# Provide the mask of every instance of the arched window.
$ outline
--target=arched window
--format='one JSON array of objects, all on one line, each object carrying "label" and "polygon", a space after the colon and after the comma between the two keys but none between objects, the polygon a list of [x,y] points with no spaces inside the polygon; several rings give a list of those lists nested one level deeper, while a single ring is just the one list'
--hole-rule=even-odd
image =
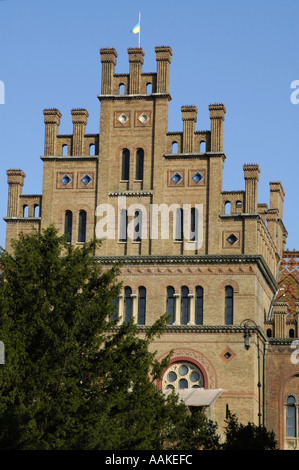
[{"label": "arched window", "polygon": [[66,236],[67,237],[66,240],[68,243],[71,243],[72,237],[72,212],[68,210],[68,211],[65,212],[65,228],[64,233]]},{"label": "arched window", "polygon": [[225,291],[225,324],[228,325],[232,325],[233,323],[233,288],[230,286],[226,286]]},{"label": "arched window", "polygon": [[183,286],[181,290],[181,324],[186,326],[189,320],[189,299],[188,294],[189,296],[189,291],[188,287],[184,286]]},{"label": "arched window", "polygon": [[140,210],[136,210],[134,216],[134,227],[133,240],[138,242],[141,241],[142,227],[142,211]]},{"label": "arched window", "polygon": [[23,208],[23,217],[28,217],[28,212],[29,210],[28,205],[24,205]]},{"label": "arched window", "polygon": [[95,155],[95,144],[90,144],[89,149],[89,154],[90,156]]},{"label": "arched window", "polygon": [[146,92],[147,94],[151,94],[152,92],[152,83],[147,83],[146,88]]},{"label": "arched window", "polygon": [[37,204],[35,204],[34,207],[34,217],[39,217],[40,215],[40,206]]},{"label": "arched window", "polygon": [[119,86],[119,95],[124,95],[125,93],[125,86],[122,82]]},{"label": "arched window", "polygon": [[203,289],[201,286],[197,286],[196,289],[195,308],[195,324],[198,325],[202,325],[203,323]]},{"label": "arched window", "polygon": [[295,333],[294,329],[291,328],[289,331],[289,336],[290,338],[294,338],[295,337]]},{"label": "arched window", "polygon": [[184,224],[183,215],[183,209],[181,208],[177,208],[175,214],[175,240],[178,241],[182,241],[183,239],[183,232],[184,232],[183,228]]},{"label": "arched window", "polygon": [[122,179],[123,181],[127,181],[129,180],[130,162],[130,153],[128,149],[123,149],[122,156]]},{"label": "arched window", "polygon": [[139,148],[136,153],[136,180],[143,180],[144,166],[144,153],[143,149]]},{"label": "arched window", "polygon": [[168,324],[173,324],[175,316],[175,299],[174,295],[175,291],[173,287],[169,286],[167,289],[167,302],[166,309],[167,313],[170,317],[169,316]]},{"label": "arched window", "polygon": [[289,437],[296,437],[297,432],[296,427],[296,411],[295,398],[291,395],[287,397],[287,402],[286,423],[286,436]]},{"label": "arched window", "polygon": [[62,156],[68,156],[68,145],[66,144],[65,143],[62,147]]},{"label": "arched window", "polygon": [[272,337],[272,332],[271,328],[268,328],[266,332],[268,338],[269,336],[269,338]]},{"label": "arched window", "polygon": [[138,324],[143,325],[145,325],[146,304],[146,291],[145,287],[141,286],[143,287],[139,287],[138,306]]},{"label": "arched window", "polygon": [[119,231],[119,241],[126,242],[127,240],[127,224],[128,220],[127,211],[126,209],[121,209],[120,212]]},{"label": "arched window", "polygon": [[200,150],[199,148],[200,153],[205,153],[206,151],[206,143],[205,141],[201,141],[200,144]]},{"label": "arched window", "polygon": [[173,143],[172,141],[172,152],[173,154],[177,154],[178,152],[178,142],[174,141]]},{"label": "arched window", "polygon": [[231,212],[231,203],[228,201],[226,201],[225,204],[224,213],[226,214],[230,214]]},{"label": "arched window", "polygon": [[132,289],[129,287],[125,287],[124,293],[125,291],[124,302],[124,319],[125,323],[127,323],[131,320],[132,316]]},{"label": "arched window", "polygon": [[111,312],[110,321],[115,321],[118,317],[118,306],[119,302],[118,298],[112,300],[112,307]]},{"label": "arched window", "polygon": [[79,217],[78,236],[78,242],[85,242],[86,240],[86,211],[82,210],[79,213]]}]

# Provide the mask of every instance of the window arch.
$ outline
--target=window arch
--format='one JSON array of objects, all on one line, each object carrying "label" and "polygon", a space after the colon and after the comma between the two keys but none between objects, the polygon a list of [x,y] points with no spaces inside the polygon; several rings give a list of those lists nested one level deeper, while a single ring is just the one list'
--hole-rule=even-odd
[{"label": "window arch", "polygon": [[190,221],[190,241],[194,241],[196,240],[197,230],[196,223],[198,216],[197,212],[197,208],[191,208]]},{"label": "window arch", "polygon": [[64,233],[66,236],[67,237],[66,240],[68,243],[71,243],[72,237],[72,212],[69,210],[68,209],[65,213],[65,228]]},{"label": "window arch", "polygon": [[200,147],[199,149],[200,153],[205,153],[206,151],[206,141],[201,141],[200,143]]},{"label": "window arch", "polygon": [[147,94],[151,94],[152,92],[152,83],[150,82],[146,84],[146,92]]},{"label": "window arch", "polygon": [[35,204],[34,207],[34,217],[39,217],[40,215],[40,206],[37,204]]},{"label": "window arch", "polygon": [[62,156],[68,156],[68,145],[66,144],[65,143],[62,147]]},{"label": "window arch", "polygon": [[201,286],[197,286],[196,288],[195,307],[195,324],[198,325],[202,325],[203,323],[203,289]]},{"label": "window arch", "polygon": [[290,395],[287,398],[286,420],[286,437],[296,437],[297,435],[296,416],[296,401],[294,396]]},{"label": "window arch", "polygon": [[28,205],[26,203],[23,207],[23,217],[28,217],[29,211]]},{"label": "window arch", "polygon": [[173,324],[175,316],[175,296],[174,298],[175,291],[173,287],[172,286],[168,286],[167,289],[167,300],[166,311],[167,313],[170,317],[168,321],[168,324]]},{"label": "window arch", "polygon": [[226,201],[225,204],[224,209],[224,213],[228,215],[229,214],[231,214],[231,203],[230,201]]},{"label": "window arch", "polygon": [[178,143],[179,142],[176,141],[172,142],[172,152],[173,154],[177,154],[178,152]]},{"label": "window arch", "polygon": [[132,316],[132,289],[129,287],[125,287],[124,294],[125,292],[124,301],[124,319],[125,323],[127,323],[131,320]]},{"label": "window arch", "polygon": [[225,289],[225,324],[228,325],[232,325],[233,323],[233,300],[234,292],[232,287],[230,286],[226,286]]},{"label": "window arch", "polygon": [[294,338],[295,336],[295,332],[293,328],[292,327],[289,331],[289,336],[290,338]]},{"label": "window arch", "polygon": [[119,86],[119,95],[124,95],[125,93],[125,85],[124,83],[120,83]]},{"label": "window arch", "polygon": [[86,240],[86,211],[82,210],[79,213],[79,217],[78,236],[78,242],[85,242]]},{"label": "window arch", "polygon": [[136,154],[136,176],[135,174],[136,180],[143,180],[144,166],[144,151],[142,148],[138,148]]},{"label": "window arch", "polygon": [[146,305],[146,291],[145,287],[141,286],[140,288],[139,286],[138,305],[138,324],[143,325],[145,325]]},{"label": "window arch", "polygon": [[187,286],[183,286],[181,289],[181,324],[186,326],[189,320],[189,290]]},{"label": "window arch", "polygon": [[268,328],[266,332],[268,338],[269,336],[269,338],[272,337],[272,329],[270,328]]},{"label": "window arch", "polygon": [[94,156],[95,154],[95,144],[90,144],[89,147],[89,154],[90,156]]},{"label": "window arch", "polygon": [[138,242],[141,241],[142,229],[142,210],[136,210],[134,216],[134,227],[133,240]]},{"label": "window arch", "polygon": [[127,181],[129,180],[130,164],[130,153],[128,149],[123,149],[122,154],[122,179],[123,181]]}]

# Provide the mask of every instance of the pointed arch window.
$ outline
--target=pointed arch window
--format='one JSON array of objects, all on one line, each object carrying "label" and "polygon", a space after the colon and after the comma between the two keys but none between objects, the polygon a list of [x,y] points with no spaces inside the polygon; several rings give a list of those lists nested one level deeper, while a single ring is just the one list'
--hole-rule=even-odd
[{"label": "pointed arch window", "polygon": [[78,237],[78,242],[85,242],[86,240],[86,211],[82,210],[79,213],[79,218]]},{"label": "pointed arch window", "polygon": [[198,325],[202,325],[203,323],[203,289],[201,286],[197,286],[196,289],[195,308],[195,324]]},{"label": "pointed arch window", "polygon": [[138,306],[138,324],[141,325],[145,325],[146,305],[146,291],[145,287],[141,286],[142,287],[139,287]]},{"label": "pointed arch window", "polygon": [[129,180],[130,164],[130,153],[128,149],[123,149],[122,154],[122,179],[123,181],[127,181]]},{"label": "pointed arch window", "polygon": [[232,325],[233,323],[233,302],[234,292],[232,287],[230,286],[226,286],[225,291],[225,324],[228,325]]},{"label": "pointed arch window", "polygon": [[287,401],[286,420],[286,436],[289,437],[296,437],[297,433],[296,426],[296,402],[294,396],[291,395],[287,397]]},{"label": "pointed arch window", "polygon": [[65,228],[64,233],[66,236],[67,237],[66,240],[68,243],[71,243],[72,237],[72,212],[69,210],[68,209],[65,213]]},{"label": "pointed arch window", "polygon": [[144,166],[144,150],[140,148],[138,148],[136,154],[136,180],[143,180]]},{"label": "pointed arch window", "polygon": [[167,302],[166,309],[167,313],[170,317],[168,321],[168,324],[173,324],[175,316],[175,299],[174,295],[175,291],[173,287],[169,286],[168,288],[167,286]]},{"label": "pointed arch window", "polygon": [[131,320],[132,316],[132,289],[129,287],[125,287],[124,294],[125,292],[124,301],[124,319],[125,323],[127,323]]}]

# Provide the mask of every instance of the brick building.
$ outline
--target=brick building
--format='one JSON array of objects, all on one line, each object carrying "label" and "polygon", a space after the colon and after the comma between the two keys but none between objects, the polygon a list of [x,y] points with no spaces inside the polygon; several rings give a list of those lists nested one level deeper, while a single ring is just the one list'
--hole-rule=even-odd
[{"label": "brick building", "polygon": [[[210,130],[196,130],[197,110],[195,105],[181,106],[183,132],[168,132],[169,77],[172,51],[169,46],[156,47],[156,73],[142,73],[144,51],[140,48],[128,49],[130,69],[128,74],[115,74],[117,51],[108,48],[100,50],[102,66],[100,129],[96,134],[86,134],[88,112],[84,109],[72,109],[73,135],[59,135],[60,113],[58,109],[44,109],[45,136],[42,195],[22,195],[25,175],[22,170],[7,170],[9,193],[8,202],[6,248],[10,249],[10,241],[22,231],[29,232],[33,226],[40,230],[53,223],[77,247],[93,237],[103,238],[102,245],[95,254],[96,259],[107,267],[117,260],[122,260],[121,278],[124,287],[118,302],[117,313],[120,322],[133,318],[139,324],[141,336],[148,326],[167,311],[171,317],[166,332],[152,345],[160,359],[173,350],[172,360],[159,385],[167,393],[174,387],[188,404],[202,407],[209,416],[214,418],[222,430],[228,408],[237,415],[240,421],[266,425],[277,433],[281,447],[286,446],[286,412],[292,413],[299,401],[297,366],[291,362],[291,341],[299,336],[296,315],[290,318],[286,315],[288,307],[277,294],[281,261],[283,257],[287,233],[283,223],[284,190],[280,182],[269,182],[269,205],[258,202],[258,185],[260,169],[257,164],[244,164],[244,189],[222,190],[223,169],[226,157],[223,148],[223,131],[226,109],[223,104],[210,104]],[[293,409],[287,398],[294,395]]]}]

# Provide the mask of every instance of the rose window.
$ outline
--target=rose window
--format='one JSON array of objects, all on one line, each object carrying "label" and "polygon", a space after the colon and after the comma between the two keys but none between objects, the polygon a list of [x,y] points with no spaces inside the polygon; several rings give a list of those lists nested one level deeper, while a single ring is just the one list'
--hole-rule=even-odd
[{"label": "rose window", "polygon": [[163,389],[174,389],[197,388],[204,388],[204,382],[202,373],[198,367],[193,364],[185,362],[173,364],[165,373],[163,379]]}]

